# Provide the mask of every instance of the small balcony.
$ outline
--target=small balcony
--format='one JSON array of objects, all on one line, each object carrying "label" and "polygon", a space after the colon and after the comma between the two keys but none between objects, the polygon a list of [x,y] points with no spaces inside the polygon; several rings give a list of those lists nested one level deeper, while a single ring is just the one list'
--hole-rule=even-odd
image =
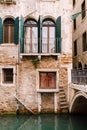
[{"label": "small balcony", "polygon": [[[27,38],[25,39],[24,40],[24,45],[22,46],[23,50],[20,55],[23,56],[30,56],[28,55],[32,56],[30,55],[34,56],[32,55],[36,56],[34,55],[39,56],[37,55],[46,56],[50,56],[50,55],[54,56],[58,56],[58,53],[56,51],[56,39],[54,38],[46,39],[48,38],[41,38],[43,39],[39,41],[38,38],[32,38],[34,39]],[[40,51],[39,53],[38,51],[38,47]],[[59,47],[61,48],[60,45]]]},{"label": "small balcony", "polygon": [[75,70],[77,69],[71,71],[72,81],[73,84],[86,85],[87,85],[87,69],[79,70]]}]

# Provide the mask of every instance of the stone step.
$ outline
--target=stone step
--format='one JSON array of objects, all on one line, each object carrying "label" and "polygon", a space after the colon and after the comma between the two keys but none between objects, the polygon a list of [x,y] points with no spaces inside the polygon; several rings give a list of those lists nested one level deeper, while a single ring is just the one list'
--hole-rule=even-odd
[{"label": "stone step", "polygon": [[68,105],[64,105],[66,106],[60,106],[61,109],[68,108]]},{"label": "stone step", "polygon": [[65,95],[65,92],[63,91],[58,93],[61,94]]},{"label": "stone step", "polygon": [[65,101],[66,103],[66,98],[61,98],[59,99],[61,103],[62,102]]},{"label": "stone step", "polygon": [[60,102],[60,105],[67,105],[67,102]]},{"label": "stone step", "polygon": [[59,95],[59,98],[65,98],[66,100],[66,96],[62,94],[63,95]]}]

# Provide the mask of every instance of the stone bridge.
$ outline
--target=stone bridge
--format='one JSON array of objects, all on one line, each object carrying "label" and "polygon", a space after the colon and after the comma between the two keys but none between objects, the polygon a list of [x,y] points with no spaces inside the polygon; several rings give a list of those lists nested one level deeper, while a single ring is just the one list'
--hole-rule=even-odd
[{"label": "stone bridge", "polygon": [[69,88],[70,93],[69,98],[70,99],[69,102],[69,112],[72,113],[78,113],[87,114],[87,85],[73,84],[71,84]]}]

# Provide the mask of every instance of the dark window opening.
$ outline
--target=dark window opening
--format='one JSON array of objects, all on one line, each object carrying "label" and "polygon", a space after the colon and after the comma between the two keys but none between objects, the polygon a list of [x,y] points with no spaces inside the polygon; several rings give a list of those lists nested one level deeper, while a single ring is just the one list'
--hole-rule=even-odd
[{"label": "dark window opening", "polygon": [[73,23],[74,31],[76,28],[76,18],[75,20],[74,18]]},{"label": "dark window opening", "polygon": [[85,0],[84,0],[81,7],[82,11],[82,20],[86,15],[86,11]]},{"label": "dark window opening", "polygon": [[75,6],[75,2],[77,1],[73,0],[73,6]]},{"label": "dark window opening", "polygon": [[74,56],[77,56],[77,40],[75,40],[74,45]]},{"label": "dark window opening", "polygon": [[87,71],[87,64],[85,64],[84,66],[84,70],[85,68]]},{"label": "dark window opening", "polygon": [[81,70],[82,70],[82,66],[81,62],[78,62],[78,69]]},{"label": "dark window opening", "polygon": [[83,51],[87,51],[87,46],[86,37],[86,33],[87,32],[83,33],[82,38],[83,47]]},{"label": "dark window opening", "polygon": [[3,83],[13,83],[13,69],[11,68],[5,68],[7,69],[3,69]]}]

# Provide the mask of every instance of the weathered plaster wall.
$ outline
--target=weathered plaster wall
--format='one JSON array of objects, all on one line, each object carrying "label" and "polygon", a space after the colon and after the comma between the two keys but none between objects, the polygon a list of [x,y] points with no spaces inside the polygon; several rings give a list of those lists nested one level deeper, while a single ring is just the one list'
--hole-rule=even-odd
[{"label": "weathered plaster wall", "polygon": [[[83,69],[84,67],[84,65],[87,64],[87,59],[86,61],[87,57],[86,59],[87,55],[86,50],[84,53],[83,50],[82,36],[84,32],[86,32],[87,18],[87,17],[86,15],[84,19],[82,19],[82,15],[80,14],[76,19],[76,28],[77,29],[73,30],[73,36],[72,34],[73,43],[76,39],[77,41],[77,57],[76,55],[73,59],[74,68],[77,67],[78,69],[78,62],[81,62],[82,64]],[[76,3],[73,9],[73,14],[77,13],[81,11],[81,6],[84,0],[80,0],[78,4],[78,1],[76,1]],[[87,8],[87,1],[85,1],[85,5],[86,7],[84,8]],[[74,50],[74,45],[72,47]]]},{"label": "weathered plaster wall", "polygon": [[[45,70],[50,69],[50,71],[56,69],[59,75],[57,81],[58,81],[58,85],[62,83],[64,84],[64,88],[67,95],[67,89],[69,81],[70,83],[70,78],[68,78],[68,72],[69,66],[72,62],[72,35],[71,28],[72,30],[71,12],[72,8],[72,4],[70,0],[66,0],[64,3],[64,0],[56,0],[52,2],[44,2],[41,0],[15,0],[17,4],[8,5],[4,4],[0,4],[0,17],[4,19],[9,16],[13,16],[14,18],[21,15],[26,18],[25,19],[29,17],[34,17],[37,21],[40,14],[41,15],[43,19],[48,16],[53,18],[55,21],[57,17],[61,15],[62,17],[62,52],[59,56],[54,58],[50,56],[42,56],[39,64],[37,68],[35,68],[32,62],[32,57],[30,56],[20,59],[20,63],[18,63],[19,60],[18,47],[17,45],[9,44],[10,45],[4,44],[0,45],[0,72],[2,68],[2,66],[7,67],[11,67],[11,66],[15,68],[15,84],[9,86],[9,85],[3,86],[5,85],[0,84],[0,113],[3,111],[4,112],[15,112],[17,108],[17,105],[15,95],[20,99],[20,101],[30,108],[34,111],[39,111],[38,105],[38,101],[40,103],[39,108],[41,104],[41,109],[45,110],[44,109],[46,104],[50,104],[51,112],[51,110],[55,109],[55,111],[59,111],[59,105],[58,92],[53,92],[48,94],[49,99],[51,95],[51,100],[46,101],[45,95],[47,92],[43,94],[38,92],[37,91],[37,73],[38,69],[41,70]],[[0,82],[1,84],[1,72],[0,74]],[[38,95],[38,93],[40,94],[42,95]]]}]

